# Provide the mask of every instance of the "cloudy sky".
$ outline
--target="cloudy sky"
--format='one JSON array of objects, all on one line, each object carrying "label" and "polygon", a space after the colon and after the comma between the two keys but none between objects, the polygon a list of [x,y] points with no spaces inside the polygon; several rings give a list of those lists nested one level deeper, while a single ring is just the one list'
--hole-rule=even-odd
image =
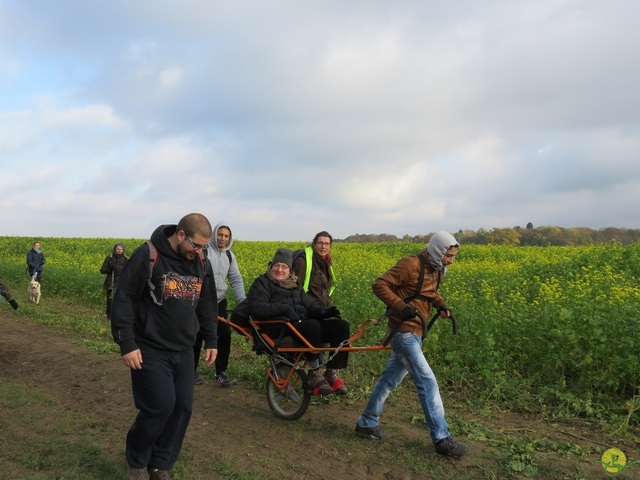
[{"label": "cloudy sky", "polygon": [[173,223],[188,212],[204,212],[214,224],[224,219],[242,240],[310,240],[317,231],[326,229],[339,239],[355,233],[424,234],[434,231],[542,225],[640,228],[640,28],[640,2],[633,0],[437,0],[315,0],[180,0],[0,0],[0,235],[146,238],[158,224]]}]

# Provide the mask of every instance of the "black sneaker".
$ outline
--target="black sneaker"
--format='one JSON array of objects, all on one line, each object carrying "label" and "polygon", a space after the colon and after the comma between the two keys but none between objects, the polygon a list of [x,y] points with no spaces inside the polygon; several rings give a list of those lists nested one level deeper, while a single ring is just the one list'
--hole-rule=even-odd
[{"label": "black sneaker", "polygon": [[373,427],[363,427],[358,424],[356,424],[355,428],[355,432],[360,436],[372,439],[379,440],[387,438],[388,434],[382,430],[377,426]]},{"label": "black sneaker", "polygon": [[446,438],[434,443],[436,451],[439,454],[455,457],[461,457],[466,454],[468,450],[468,446],[466,444],[454,440],[453,437],[448,437]]},{"label": "black sneaker", "polygon": [[148,471],[150,480],[172,480],[173,478],[170,471],[161,469],[153,468],[149,467]]},{"label": "black sneaker", "polygon": [[225,371],[218,373],[215,377],[217,382],[223,387],[228,387],[233,384],[233,380],[227,375],[226,371]]}]

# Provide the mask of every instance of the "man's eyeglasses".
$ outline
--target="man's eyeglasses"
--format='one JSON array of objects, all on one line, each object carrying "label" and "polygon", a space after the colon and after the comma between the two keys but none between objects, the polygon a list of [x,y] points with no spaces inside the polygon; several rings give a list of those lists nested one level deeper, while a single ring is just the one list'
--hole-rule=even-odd
[{"label": "man's eyeglasses", "polygon": [[204,245],[195,245],[187,234],[186,237],[188,241],[194,250],[199,250],[203,251],[207,250],[207,249],[209,245],[208,244]]}]

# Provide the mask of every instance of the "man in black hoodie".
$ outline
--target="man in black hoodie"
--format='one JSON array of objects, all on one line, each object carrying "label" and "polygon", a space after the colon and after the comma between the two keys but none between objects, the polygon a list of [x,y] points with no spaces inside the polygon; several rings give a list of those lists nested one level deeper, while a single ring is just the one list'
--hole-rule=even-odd
[{"label": "man in black hoodie", "polygon": [[184,216],[177,225],[166,225],[157,228],[149,241],[136,249],[122,271],[113,300],[111,316],[112,336],[119,346],[124,364],[131,369],[132,390],[135,405],[139,412],[127,435],[126,446],[127,480],[159,480],[172,478],[170,472],[178,458],[191,415],[193,404],[193,348],[197,332],[201,331],[205,344],[205,364],[212,365],[217,354],[217,303],[215,282],[211,267],[202,254],[212,236],[212,226],[204,215],[194,213]]}]

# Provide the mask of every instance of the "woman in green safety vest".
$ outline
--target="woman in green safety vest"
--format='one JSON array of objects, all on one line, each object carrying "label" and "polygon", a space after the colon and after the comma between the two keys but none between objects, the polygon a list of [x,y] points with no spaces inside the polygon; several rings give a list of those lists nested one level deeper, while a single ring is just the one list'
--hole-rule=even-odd
[{"label": "woman in green safety vest", "polygon": [[[326,231],[321,231],[315,235],[312,244],[304,249],[295,251],[293,257],[293,272],[298,278],[298,284],[302,286],[303,290],[314,298],[323,307],[333,306],[331,296],[336,286],[336,281],[330,252],[332,244],[332,236]],[[338,370],[326,369],[325,378],[336,394],[343,395],[348,393],[348,389],[340,378]]]},{"label": "woman in green safety vest", "polygon": [[293,270],[298,279],[298,283],[302,286],[303,290],[312,296],[319,303],[323,306],[332,306],[331,296],[336,286],[336,280],[333,268],[333,263],[330,254],[332,243],[332,237],[327,231],[321,231],[315,235],[312,245],[294,253]]}]

